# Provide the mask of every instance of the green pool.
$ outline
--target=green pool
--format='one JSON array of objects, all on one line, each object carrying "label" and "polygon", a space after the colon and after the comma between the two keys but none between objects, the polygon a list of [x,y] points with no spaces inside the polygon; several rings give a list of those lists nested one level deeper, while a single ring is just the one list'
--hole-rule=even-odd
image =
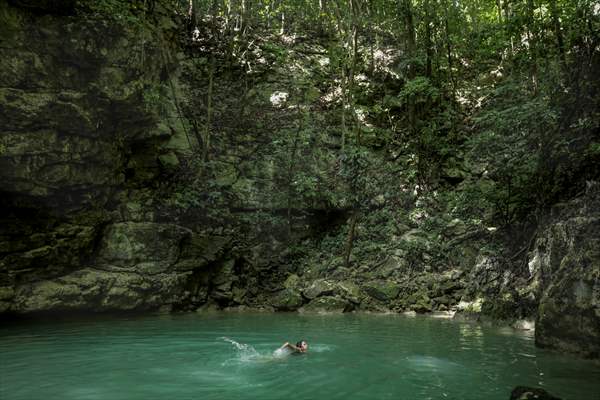
[{"label": "green pool", "polygon": [[[0,400],[139,399],[407,399],[508,399],[511,389],[518,385],[540,386],[565,399],[585,399],[600,398],[600,364],[573,358],[534,348],[532,336],[505,329],[424,317],[409,317],[393,315],[349,315],[245,314],[224,313],[134,317],[100,317],[87,320],[44,322],[23,322],[4,324],[0,330]],[[310,346],[308,355],[286,356],[274,351],[282,342],[306,339]]]}]

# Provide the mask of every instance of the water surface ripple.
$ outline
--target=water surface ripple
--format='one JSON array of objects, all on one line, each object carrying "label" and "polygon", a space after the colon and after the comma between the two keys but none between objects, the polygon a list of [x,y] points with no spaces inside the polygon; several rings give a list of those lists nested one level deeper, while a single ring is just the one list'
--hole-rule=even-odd
[{"label": "water surface ripple", "polygon": [[[423,317],[411,318],[393,315],[343,315],[327,316],[287,314],[190,314],[173,316],[109,317],[74,321],[13,323],[0,328],[0,400],[141,399],[405,399],[506,400],[513,387],[518,385],[541,386],[566,400],[600,398],[600,364],[534,348],[532,336],[504,329]],[[310,346],[308,354],[299,356],[288,355],[275,351],[284,341],[308,340]]]}]

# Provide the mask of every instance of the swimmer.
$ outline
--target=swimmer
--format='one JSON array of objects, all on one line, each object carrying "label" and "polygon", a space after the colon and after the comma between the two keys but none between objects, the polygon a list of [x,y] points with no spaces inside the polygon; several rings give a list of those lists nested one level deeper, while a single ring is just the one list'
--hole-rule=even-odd
[{"label": "swimmer", "polygon": [[294,353],[298,354],[299,353],[306,353],[308,349],[308,343],[303,340],[298,342],[297,341],[296,345],[291,344],[288,342],[284,343],[280,348],[280,350],[289,349]]}]

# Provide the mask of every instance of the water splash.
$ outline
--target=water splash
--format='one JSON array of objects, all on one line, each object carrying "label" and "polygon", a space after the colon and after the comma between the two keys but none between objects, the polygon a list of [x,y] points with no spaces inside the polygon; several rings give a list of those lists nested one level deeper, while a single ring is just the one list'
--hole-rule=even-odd
[{"label": "water splash", "polygon": [[220,337],[221,340],[231,343],[236,349],[239,353],[239,359],[242,361],[247,361],[254,360],[262,356],[260,354],[253,346],[244,343],[240,343],[230,338],[226,337]]},{"label": "water splash", "polygon": [[277,358],[281,358],[286,357],[291,354],[291,351],[289,349],[285,348],[279,348],[274,351],[273,352],[273,357]]},{"label": "water splash", "polygon": [[317,344],[315,345],[311,345],[309,348],[309,352],[313,352],[317,353],[328,352],[334,350],[334,346],[332,346],[324,344]]},{"label": "water splash", "polygon": [[[249,344],[238,342],[228,337],[223,336],[217,339],[230,343],[234,347],[238,354],[235,358],[227,360],[224,364],[225,365],[235,364],[241,362],[245,363],[248,362],[257,363],[268,362],[286,359],[290,355],[293,353],[289,348],[277,348],[276,350],[265,353],[261,353]],[[322,344],[318,344],[309,346],[309,353],[321,353],[333,350],[333,346]]]}]

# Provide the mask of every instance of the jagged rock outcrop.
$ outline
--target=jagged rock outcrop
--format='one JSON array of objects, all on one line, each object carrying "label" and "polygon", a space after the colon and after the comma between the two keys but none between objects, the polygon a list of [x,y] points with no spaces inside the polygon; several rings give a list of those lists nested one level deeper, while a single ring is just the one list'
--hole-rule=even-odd
[{"label": "jagged rock outcrop", "polygon": [[354,309],[354,305],[350,302],[340,296],[322,296],[324,297],[319,297],[312,300],[305,306],[300,309],[301,312],[332,313],[340,313],[352,311]]},{"label": "jagged rock outcrop", "polygon": [[142,194],[136,188],[157,178],[165,169],[161,158],[185,155],[189,150],[180,121],[175,115],[174,93],[168,82],[176,73],[176,49],[165,44],[175,25],[163,9],[157,8],[151,16],[155,28],[127,26],[100,14],[77,8],[74,1],[50,1],[42,2],[12,1],[0,5],[1,44],[0,58],[0,174],[2,199],[0,221],[0,312],[26,312],[71,309],[89,309],[93,310],[153,308],[176,302],[181,296],[183,281],[195,266],[187,263],[203,264],[202,258],[186,259],[181,257],[186,250],[192,256],[206,249],[209,260],[214,250],[201,246],[191,251],[194,233],[178,225],[154,223],[150,196]]},{"label": "jagged rock outcrop", "polygon": [[536,345],[580,354],[587,357],[600,358],[600,185],[590,182],[585,196],[570,202],[555,206],[544,229],[540,231],[531,257],[530,268],[539,285],[539,307],[536,324]]},{"label": "jagged rock outcrop", "polygon": [[[104,228],[96,256],[73,272],[50,279],[28,282],[1,288],[0,310],[23,313],[30,312],[76,310],[145,310],[175,306],[185,300],[189,294],[186,290],[190,276],[200,272],[211,273],[210,265],[222,257],[228,245],[228,239],[224,237],[202,237],[182,226],[171,224],[126,222],[110,224]],[[224,285],[231,287],[231,277],[221,275],[221,280],[215,279],[214,298],[225,297]],[[204,286],[208,291],[208,282]]]}]

